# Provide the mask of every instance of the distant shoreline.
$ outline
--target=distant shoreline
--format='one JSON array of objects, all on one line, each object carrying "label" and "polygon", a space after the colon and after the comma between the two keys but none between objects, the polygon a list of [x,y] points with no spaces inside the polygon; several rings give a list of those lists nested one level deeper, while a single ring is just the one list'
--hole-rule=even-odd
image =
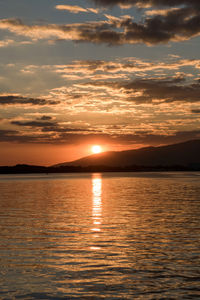
[{"label": "distant shoreline", "polygon": [[0,174],[38,174],[69,173],[89,173],[100,172],[104,173],[111,172],[169,172],[167,171],[176,172],[183,172],[183,171],[187,172],[196,171],[200,171],[200,169],[199,165],[195,166],[181,166],[177,165],[173,166],[139,166],[121,167],[99,166],[95,166],[81,167],[77,166],[47,167],[42,166],[22,165],[18,165],[14,166],[0,166]]}]

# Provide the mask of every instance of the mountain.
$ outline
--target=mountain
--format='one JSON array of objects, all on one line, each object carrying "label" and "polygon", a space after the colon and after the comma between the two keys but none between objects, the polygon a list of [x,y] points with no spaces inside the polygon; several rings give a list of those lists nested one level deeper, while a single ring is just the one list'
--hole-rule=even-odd
[{"label": "mountain", "polygon": [[176,165],[189,167],[187,166],[200,166],[200,140],[192,140],[189,141],[171,145],[155,147],[147,147],[133,150],[119,151],[118,152],[114,151],[105,152],[88,156],[75,161],[62,163],[52,166],[54,167],[77,166],[83,167],[94,166],[126,167],[135,166],[174,166]]}]

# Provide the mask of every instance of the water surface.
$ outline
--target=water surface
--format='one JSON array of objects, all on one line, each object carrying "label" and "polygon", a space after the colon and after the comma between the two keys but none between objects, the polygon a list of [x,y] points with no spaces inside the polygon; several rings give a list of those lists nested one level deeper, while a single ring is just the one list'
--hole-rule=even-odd
[{"label": "water surface", "polygon": [[200,276],[199,259],[200,183],[200,173],[112,173],[98,174],[0,175],[0,299],[199,299],[199,280]]}]

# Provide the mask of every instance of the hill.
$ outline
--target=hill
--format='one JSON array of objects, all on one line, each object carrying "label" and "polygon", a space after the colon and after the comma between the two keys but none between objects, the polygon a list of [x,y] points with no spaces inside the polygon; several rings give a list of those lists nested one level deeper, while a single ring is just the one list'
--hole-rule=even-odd
[{"label": "hill", "polygon": [[119,151],[111,151],[92,155],[70,162],[61,163],[53,166],[54,167],[77,166],[81,167],[98,166],[120,167],[141,166],[151,167],[158,166],[178,166],[191,167],[200,166],[200,140],[192,140],[185,142],[171,145],[155,147],[147,147],[133,150]]}]

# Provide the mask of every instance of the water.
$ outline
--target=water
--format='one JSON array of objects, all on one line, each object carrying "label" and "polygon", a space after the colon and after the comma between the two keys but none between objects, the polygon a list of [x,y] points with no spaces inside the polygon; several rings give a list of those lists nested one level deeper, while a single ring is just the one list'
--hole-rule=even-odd
[{"label": "water", "polygon": [[181,299],[200,299],[199,236],[200,204],[200,173],[110,173],[104,174],[0,175],[0,299]]}]

